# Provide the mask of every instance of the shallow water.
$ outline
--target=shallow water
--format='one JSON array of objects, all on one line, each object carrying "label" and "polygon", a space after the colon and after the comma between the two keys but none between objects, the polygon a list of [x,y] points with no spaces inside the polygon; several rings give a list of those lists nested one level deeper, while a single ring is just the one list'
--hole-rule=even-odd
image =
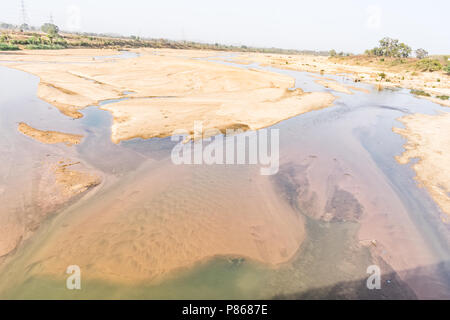
[{"label": "shallow water", "polygon": [[[426,100],[414,98],[407,90],[359,92],[349,96],[318,85],[309,73],[269,68],[262,68],[295,77],[297,86],[306,91],[330,91],[338,98],[332,107],[291,118],[272,127],[280,130],[281,172],[271,179],[280,194],[306,221],[306,239],[292,260],[279,268],[273,268],[245,259],[226,257],[214,258],[188,270],[179,271],[158,284],[125,285],[85,280],[82,292],[66,291],[64,278],[37,277],[24,272],[34,249],[38,249],[55,230],[72,221],[69,208],[43,226],[40,232],[20,249],[8,264],[0,277],[0,296],[11,298],[215,298],[340,298],[413,297],[409,287],[422,288],[432,279],[433,285],[425,291],[424,296],[438,286],[437,296],[444,297],[450,292],[449,267],[450,253],[448,228],[439,221],[440,212],[425,190],[418,187],[413,179],[414,173],[409,166],[397,164],[394,157],[402,152],[403,138],[392,132],[392,126],[402,127],[395,119],[406,114],[417,112],[431,114],[447,110]],[[94,196],[73,207],[72,212],[100,202],[115,201],[112,190],[123,185],[133,185],[133,175],[143,174],[148,166],[155,170],[170,165],[170,153],[174,144],[169,138],[145,140],[139,139],[113,144],[110,139],[111,114],[94,106],[83,109],[84,118],[72,120],[59,113],[56,109],[36,97],[38,78],[28,74],[0,66],[0,86],[5,89],[0,96],[0,133],[3,138],[0,147],[1,152],[0,185],[0,199],[19,213],[25,204],[32,208],[33,204],[9,194],[20,194],[25,200],[34,190],[20,186],[38,167],[48,153],[67,156],[66,147],[41,145],[17,132],[17,123],[23,121],[35,128],[85,134],[83,142],[69,153],[107,175],[107,181]],[[326,222],[311,218],[314,210],[305,204],[294,201],[299,192],[298,177],[305,175],[312,190],[335,190],[343,185],[352,190],[366,211],[383,211],[383,228],[373,223],[388,243],[409,235],[414,238],[405,242],[406,247],[420,247],[429,257],[426,265],[418,264],[416,270],[394,270],[404,272],[412,280],[406,284],[396,278],[394,271],[384,275],[384,286],[381,292],[368,292],[364,288],[367,266],[373,264],[370,249],[358,245],[358,235],[366,229],[371,230],[371,222],[342,220]],[[237,170],[199,166],[186,168],[182,171],[199,173],[190,182],[197,188],[207,188],[212,195],[223,191],[219,186],[210,183],[207,177],[213,176],[219,181],[233,184],[247,169]],[[353,83],[344,76],[328,76],[346,84],[372,89],[369,85]],[[4,290],[5,277],[14,278],[14,289]],[[166,206],[177,204],[160,198],[164,210],[175,210]],[[261,68],[257,65],[241,65],[223,62],[240,68]],[[189,186],[181,186],[178,194],[189,193]],[[199,205],[212,206],[206,199],[198,198]],[[232,199],[238,207],[244,200],[237,197]],[[223,199],[223,203],[214,204],[227,206],[230,200]],[[113,103],[115,99],[100,104]]]}]

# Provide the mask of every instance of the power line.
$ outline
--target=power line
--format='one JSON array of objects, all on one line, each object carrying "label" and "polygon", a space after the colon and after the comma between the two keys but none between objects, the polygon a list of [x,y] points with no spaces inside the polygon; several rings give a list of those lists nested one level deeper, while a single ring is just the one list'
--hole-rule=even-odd
[{"label": "power line", "polygon": [[21,9],[23,24],[28,24],[28,20],[27,17],[25,4],[24,0],[21,0]]}]

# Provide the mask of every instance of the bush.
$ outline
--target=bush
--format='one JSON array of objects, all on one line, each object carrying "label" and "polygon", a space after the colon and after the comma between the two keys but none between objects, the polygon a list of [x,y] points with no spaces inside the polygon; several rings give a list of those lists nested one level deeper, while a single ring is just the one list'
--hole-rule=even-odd
[{"label": "bush", "polygon": [[442,66],[438,59],[423,59],[419,61],[418,61],[415,66],[416,68],[423,72],[431,72],[438,71],[442,69]]},{"label": "bush", "polygon": [[66,47],[61,45],[57,45],[39,44],[34,44],[26,46],[26,49],[33,50],[54,50],[65,49]]},{"label": "bush", "polygon": [[436,96],[436,98],[438,98],[442,100],[449,100],[449,96],[445,95],[441,95],[443,96]]},{"label": "bush", "polygon": [[412,89],[411,92],[412,94],[421,96],[425,96],[429,97],[432,96],[428,93],[422,90],[418,90]]},{"label": "bush", "polygon": [[0,43],[0,51],[11,51],[20,50],[18,46],[4,43]]}]

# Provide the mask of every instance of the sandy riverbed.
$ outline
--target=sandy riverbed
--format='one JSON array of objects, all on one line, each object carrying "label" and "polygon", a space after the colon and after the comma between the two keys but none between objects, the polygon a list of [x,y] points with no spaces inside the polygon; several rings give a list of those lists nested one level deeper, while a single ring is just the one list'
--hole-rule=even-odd
[{"label": "sandy riverbed", "polygon": [[[236,169],[235,173],[214,171],[183,171],[170,166],[153,169],[151,163],[126,180],[103,191],[101,196],[79,211],[65,213],[68,224],[56,229],[33,254],[31,275],[57,275],[75,260],[86,271],[86,277],[111,281],[136,283],[157,279],[215,256],[242,256],[271,265],[279,265],[291,259],[305,238],[304,220],[288,206],[265,178]],[[325,107],[333,103],[334,97],[326,93],[305,93],[298,89],[292,92],[293,82],[291,78],[271,73],[252,70],[243,70],[188,58],[209,56],[209,54],[171,50],[140,50],[141,57],[125,60],[87,61],[72,65],[72,54],[64,54],[57,64],[36,62],[12,64],[13,67],[39,75],[41,79],[38,95],[58,108],[63,113],[74,118],[83,116],[78,110],[102,100],[124,98],[128,99],[100,107],[113,115],[112,141],[117,142],[138,137],[146,138],[167,136],[175,129],[192,129],[193,120],[203,120],[205,127],[223,128],[239,126],[251,129],[258,129],[305,112]],[[333,189],[329,198],[320,199],[311,209],[324,208],[312,212],[312,218],[328,221],[356,221],[369,218],[375,230],[385,230],[386,226],[376,227],[385,221],[367,213],[386,211],[370,207],[373,199],[364,201],[360,188],[347,173],[339,169],[331,174],[338,176],[339,188]],[[61,162],[52,167],[52,181],[42,187],[43,192],[57,186],[62,200],[81,193],[100,182],[95,176],[78,174],[72,167],[79,164]],[[376,232],[363,230],[364,239],[375,239],[379,248],[384,242],[395,252],[406,251],[405,243],[384,241]],[[399,271],[412,267],[400,259],[392,265]],[[300,169],[295,173],[302,184],[307,174]],[[241,198],[243,193],[247,195],[238,205],[234,199]],[[43,194],[43,201],[54,196]],[[407,233],[401,233],[401,239],[407,239]],[[325,181],[322,176],[316,181]]]},{"label": "sandy riverbed", "polygon": [[[72,221],[74,226],[55,231],[51,240],[32,256],[46,261],[35,270],[37,274],[59,274],[62,266],[75,259],[80,266],[89,270],[94,260],[95,266],[86,277],[105,280],[130,282],[156,279],[177,269],[189,267],[200,261],[219,256],[242,256],[274,266],[290,260],[297,251],[305,237],[304,222],[274,191],[268,178],[260,177],[258,169],[250,174],[238,167],[232,176],[227,171],[212,178],[216,171],[198,173],[175,168],[171,165],[151,171],[151,161],[147,173],[144,169],[128,183],[124,181],[105,190],[103,196],[75,214]],[[257,70],[243,70],[210,62],[190,59],[201,55],[191,52],[140,50],[140,58],[90,61],[79,61],[75,53],[61,51],[56,63],[34,54],[27,61],[7,65],[40,76],[38,96],[56,107],[64,114],[73,118],[83,117],[79,110],[104,100],[126,98],[130,99],[101,106],[113,114],[112,141],[118,142],[136,137],[147,138],[170,135],[174,129],[192,130],[194,120],[202,120],[205,129],[236,127],[256,130],[302,113],[330,106],[336,97],[328,93],[304,93],[301,89],[291,90],[295,81],[289,77]],[[100,183],[100,179],[89,171],[78,170],[84,163],[66,161],[38,168],[42,173],[38,203],[46,207],[41,211],[48,213]],[[82,137],[54,131],[42,131],[21,123],[18,129],[24,134],[46,144],[60,143],[77,144]],[[235,199],[244,193],[248,196],[237,206]],[[47,215],[37,217],[35,229]],[[18,243],[3,250],[9,253]],[[134,251],[132,259],[124,258]],[[91,50],[93,56],[98,54],[97,50]],[[72,54],[77,64],[71,63]],[[237,183],[242,187],[231,187]],[[177,188],[181,183],[185,188]]]},{"label": "sandy riverbed", "polygon": [[[24,52],[26,63],[13,63],[8,66],[37,75],[41,79],[38,89],[38,96],[56,107],[65,115],[75,118],[83,117],[79,109],[110,99],[129,98],[128,100],[110,104],[103,109],[113,112],[114,120],[112,131],[112,141],[117,142],[138,137],[146,138],[169,136],[174,129],[192,130],[193,122],[198,119],[204,122],[204,129],[236,127],[248,128],[253,130],[269,126],[283,120],[309,111],[327,107],[334,101],[333,95],[324,92],[304,93],[300,90],[290,91],[294,84],[294,80],[287,76],[256,70],[246,70],[190,58],[212,55],[212,52],[200,52],[168,50],[139,50],[140,56],[132,59],[100,60],[73,64],[80,59],[78,52],[61,50],[57,59],[58,63],[41,63],[37,61],[47,60],[50,53],[44,52],[40,55]],[[91,50],[92,56],[103,54],[103,50]],[[51,52],[52,57],[59,54]]]},{"label": "sandy riverbed", "polygon": [[[36,172],[30,182],[32,190],[31,200],[31,204],[28,204],[28,199],[20,199],[28,207],[19,213],[8,210],[17,203],[16,194],[12,195],[7,194],[2,198],[6,206],[0,210],[0,257],[5,256],[11,253],[24,241],[33,235],[47,217],[100,183],[101,181],[100,177],[92,170],[79,162],[75,162],[65,159],[56,160],[55,157],[49,157],[47,161],[41,164],[40,168]],[[10,188],[14,190],[15,186],[10,185]]]}]

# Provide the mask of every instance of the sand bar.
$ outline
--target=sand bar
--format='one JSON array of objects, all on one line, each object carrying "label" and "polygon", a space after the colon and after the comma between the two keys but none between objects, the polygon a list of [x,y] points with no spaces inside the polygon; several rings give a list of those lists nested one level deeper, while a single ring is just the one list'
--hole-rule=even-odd
[{"label": "sand bar", "polygon": [[72,146],[80,143],[83,136],[74,134],[63,133],[54,131],[44,131],[36,129],[24,123],[20,123],[18,126],[18,130],[22,133],[42,143],[49,144],[65,143],[68,146]]},{"label": "sand bar", "polygon": [[[202,120],[205,124],[205,130],[211,127],[224,128],[238,126],[254,130],[272,125],[280,121],[309,111],[327,107],[334,101],[334,96],[324,92],[304,93],[300,90],[290,91],[294,86],[294,79],[284,75],[263,71],[242,69],[192,58],[211,54],[179,50],[148,50],[140,49],[138,58],[71,63],[80,57],[72,50],[63,50],[51,53],[52,57],[59,54],[58,59],[59,63],[33,63],[33,57],[38,61],[44,59],[48,52],[44,52],[40,55],[24,53],[28,59],[26,63],[9,64],[9,66],[37,75],[41,79],[38,89],[38,96],[58,108],[63,114],[75,118],[83,117],[79,110],[91,105],[96,105],[105,100],[127,98],[127,100],[102,107],[114,115],[112,141],[117,142],[137,137],[147,138],[171,135],[173,129],[191,129],[194,120]],[[100,50],[91,50],[93,56],[98,55]],[[134,93],[126,96],[125,91]]]}]

